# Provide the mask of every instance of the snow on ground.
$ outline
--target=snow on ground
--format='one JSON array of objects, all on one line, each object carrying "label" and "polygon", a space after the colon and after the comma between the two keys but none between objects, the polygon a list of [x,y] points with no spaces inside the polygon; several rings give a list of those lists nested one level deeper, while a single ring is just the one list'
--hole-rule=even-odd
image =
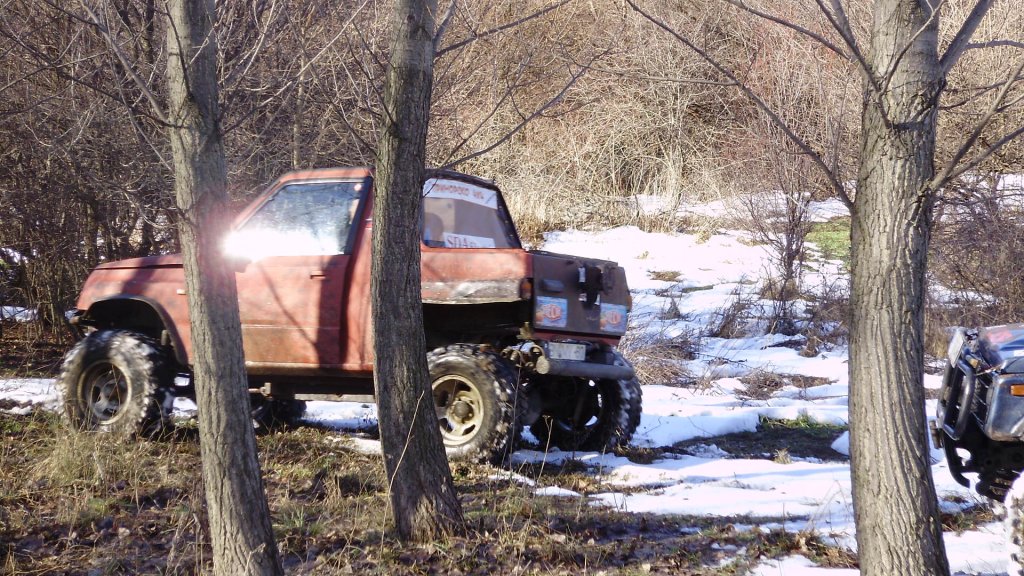
[{"label": "snow on ground", "polygon": [[0,306],[0,320],[12,320],[18,322],[29,322],[35,320],[37,316],[36,311],[25,308],[12,306]]},{"label": "snow on ground", "polygon": [[[848,435],[835,441],[836,461],[794,458],[788,465],[765,459],[734,458],[714,444],[714,437],[732,432],[755,431],[760,418],[805,418],[825,423],[847,423],[847,351],[842,345],[820,350],[816,357],[801,357],[794,348],[780,346],[788,338],[766,335],[754,321],[746,338],[699,338],[699,356],[687,366],[691,374],[703,375],[706,385],[690,388],[673,387],[660,382],[645,382],[642,420],[633,440],[640,447],[660,447],[695,438],[707,438],[708,442],[689,451],[689,455],[677,455],[641,465],[611,454],[517,451],[512,463],[573,460],[587,464],[603,483],[604,491],[588,498],[561,487],[536,487],[532,480],[512,473],[512,480],[534,487],[537,493],[575,499],[586,498],[594,506],[610,506],[629,512],[718,516],[748,515],[757,525],[748,529],[814,530],[829,540],[855,549],[849,464],[841,458],[850,451]],[[695,236],[645,233],[631,226],[594,233],[571,231],[548,234],[544,249],[614,260],[625,266],[635,301],[631,329],[660,338],[690,338],[740,297],[749,299],[755,312],[766,305],[756,293],[769,256],[763,247],[750,245],[741,234],[728,232],[700,241]],[[945,542],[953,571],[962,574],[1004,574],[1004,543],[1001,524],[995,523],[959,534],[947,533]],[[310,402],[306,419],[343,430],[360,431],[375,427],[376,411],[373,404]],[[745,386],[735,377],[755,370],[820,377],[825,383],[805,389],[787,386],[763,401],[738,396]],[[980,498],[951,480],[941,451],[932,451],[933,472],[942,508],[950,512],[974,505]],[[57,408],[57,393],[52,381],[35,379],[0,380],[0,397]],[[857,571],[819,568],[804,557],[797,556],[765,561],[753,572],[760,576],[844,576]],[[380,450],[378,442],[353,434],[338,439],[366,451]],[[815,207],[823,215],[844,213],[841,204]],[[178,400],[175,409],[186,415],[195,410],[190,401]],[[823,275],[838,274],[838,267],[828,270],[829,263],[819,263]],[[938,377],[928,377],[926,387],[938,387]],[[921,407],[931,416],[933,404]]]},{"label": "snow on ground", "polygon": [[[49,379],[8,379],[0,378],[0,398],[11,400],[23,404],[37,404],[55,410],[59,407],[58,393],[53,380]],[[23,408],[17,408],[13,411],[24,413],[30,410],[31,406]]]}]

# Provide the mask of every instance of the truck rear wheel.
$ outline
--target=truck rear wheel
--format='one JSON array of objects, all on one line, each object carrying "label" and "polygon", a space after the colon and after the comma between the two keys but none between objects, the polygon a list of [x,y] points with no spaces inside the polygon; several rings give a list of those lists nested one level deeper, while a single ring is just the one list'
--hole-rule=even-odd
[{"label": "truck rear wheel", "polygon": [[251,395],[250,399],[253,422],[258,431],[265,432],[277,429],[293,427],[299,424],[306,409],[306,402],[289,398],[270,398],[260,395]]},{"label": "truck rear wheel", "polygon": [[[640,421],[642,402],[642,391],[636,378],[625,380],[594,380],[583,378],[562,378],[557,384],[553,382],[540,384],[545,386],[556,385],[558,394],[564,400],[552,406],[548,400],[548,405],[531,427],[531,431],[543,445],[555,447],[568,451],[609,451],[628,444]],[[617,361],[625,362],[620,356]]]},{"label": "truck rear wheel", "polygon": [[455,345],[436,349],[429,353],[427,358],[435,409],[447,455],[452,460],[488,461],[498,464],[510,453],[518,436],[519,428],[517,412],[523,404],[520,400],[516,377],[510,365],[497,354],[471,345]]},{"label": "truck rear wheel", "polygon": [[154,340],[140,334],[123,330],[101,330],[93,333],[81,341],[66,355],[59,380],[64,414],[70,424],[78,429],[102,431],[124,436],[154,433],[168,426],[172,399],[171,391],[175,374],[166,354]]}]

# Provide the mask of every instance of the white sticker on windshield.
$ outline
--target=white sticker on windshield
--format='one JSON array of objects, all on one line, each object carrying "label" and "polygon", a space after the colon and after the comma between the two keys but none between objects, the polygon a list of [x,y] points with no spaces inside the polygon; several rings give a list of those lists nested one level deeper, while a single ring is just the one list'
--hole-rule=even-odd
[{"label": "white sticker on windshield", "polygon": [[497,210],[497,195],[496,191],[464,182],[452,180],[441,180],[434,178],[426,181],[424,185],[424,195],[433,198],[453,199],[469,202]]},{"label": "white sticker on windshield", "polygon": [[462,234],[444,233],[443,236],[445,247],[452,248],[495,248],[495,242],[493,238],[467,235]]}]

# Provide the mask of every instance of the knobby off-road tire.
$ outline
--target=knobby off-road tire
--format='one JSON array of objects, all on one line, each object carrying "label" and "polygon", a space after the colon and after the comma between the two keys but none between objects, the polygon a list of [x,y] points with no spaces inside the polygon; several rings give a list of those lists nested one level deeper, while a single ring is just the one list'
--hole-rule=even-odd
[{"label": "knobby off-road tire", "polygon": [[[565,451],[593,451],[606,452],[628,444],[640,422],[642,406],[642,392],[638,379],[620,380],[592,380],[584,378],[566,378],[559,385],[571,389],[573,393],[567,393],[565,402],[542,413],[541,417],[531,425],[531,431],[544,447],[555,447]],[[629,365],[625,359],[616,353],[616,365]]]},{"label": "knobby off-road tire", "polygon": [[171,393],[175,372],[166,352],[152,339],[140,334],[124,330],[102,330],[93,333],[75,345],[66,355],[58,382],[61,389],[64,416],[71,425],[79,429],[101,431],[126,437],[139,434],[150,435],[169,427],[172,397]]},{"label": "knobby off-road tire", "polygon": [[450,460],[486,461],[499,464],[513,450],[521,428],[518,415],[525,404],[521,398],[516,376],[511,366],[497,354],[469,345],[453,345],[429,351],[427,359],[434,404],[446,452]]}]

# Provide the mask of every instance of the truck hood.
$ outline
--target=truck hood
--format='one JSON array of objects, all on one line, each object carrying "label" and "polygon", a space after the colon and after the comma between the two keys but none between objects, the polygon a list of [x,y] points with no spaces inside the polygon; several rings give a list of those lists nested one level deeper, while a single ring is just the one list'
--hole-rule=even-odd
[{"label": "truck hood", "polygon": [[1024,373],[1024,324],[1009,324],[979,329],[979,352],[988,364],[994,367],[999,367],[1000,373]]}]

